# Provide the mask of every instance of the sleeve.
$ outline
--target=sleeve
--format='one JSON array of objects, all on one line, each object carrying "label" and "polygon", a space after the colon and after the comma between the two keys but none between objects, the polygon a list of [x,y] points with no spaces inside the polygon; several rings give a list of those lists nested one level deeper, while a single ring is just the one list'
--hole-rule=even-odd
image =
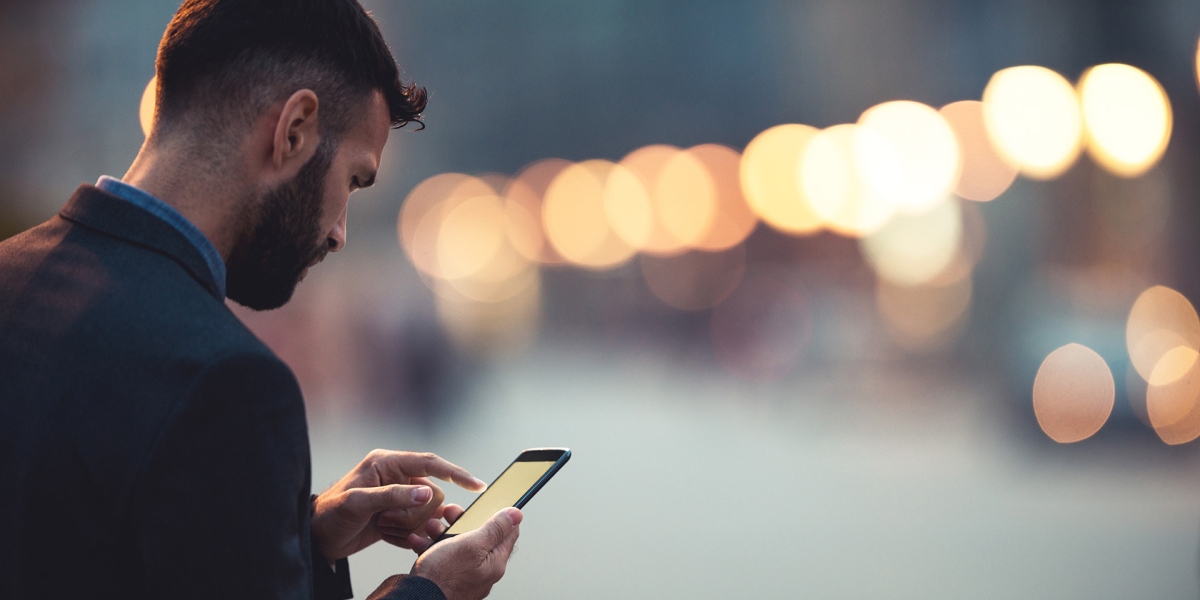
[{"label": "sleeve", "polygon": [[379,588],[369,596],[367,600],[448,600],[440,588],[433,581],[414,575],[396,575],[386,579]]},{"label": "sleeve", "polygon": [[[344,557],[331,566],[326,558],[320,552],[316,539],[312,538],[310,542],[313,579],[313,599],[318,600],[347,600],[353,597],[348,560]],[[310,499],[310,521],[317,496],[313,494]]]},{"label": "sleeve", "polygon": [[140,561],[145,571],[147,597],[213,599],[310,599],[312,594],[309,524],[309,451],[303,402],[296,380],[284,363],[270,356],[248,355],[225,358],[206,368],[157,441],[134,493],[133,529]]}]

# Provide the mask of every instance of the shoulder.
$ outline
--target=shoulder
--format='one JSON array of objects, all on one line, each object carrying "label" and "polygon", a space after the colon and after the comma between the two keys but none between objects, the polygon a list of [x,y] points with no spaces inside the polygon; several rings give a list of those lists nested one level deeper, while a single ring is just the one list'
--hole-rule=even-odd
[{"label": "shoulder", "polygon": [[[273,375],[262,378],[299,395],[290,369],[219,300],[172,257],[153,249],[57,217],[0,245],[0,333],[7,343],[0,343],[0,358],[12,358],[7,367],[0,363],[0,374],[13,370],[19,362],[38,365],[32,372],[8,374],[30,380],[40,397],[78,397],[81,410],[139,413],[151,421],[171,410],[170,406],[184,399],[205,373],[251,368]],[[33,372],[53,373],[52,380]]]}]

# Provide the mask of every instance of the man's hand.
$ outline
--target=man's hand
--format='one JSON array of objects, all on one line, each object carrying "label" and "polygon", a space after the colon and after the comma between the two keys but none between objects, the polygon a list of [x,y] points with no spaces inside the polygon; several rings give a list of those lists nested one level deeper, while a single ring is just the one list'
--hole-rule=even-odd
[{"label": "man's hand", "polygon": [[382,539],[398,546],[421,551],[429,546],[429,530],[439,526],[445,511],[443,491],[428,478],[433,477],[454,483],[470,491],[481,491],[487,486],[463,469],[433,454],[374,450],[342,479],[316,499],[312,521],[312,532],[322,554],[332,562],[350,555]]},{"label": "man's hand", "polygon": [[[519,535],[519,525],[524,516],[517,508],[507,508],[498,512],[479,529],[453,537],[434,546],[418,558],[412,569],[412,574],[431,580],[442,590],[448,600],[480,600],[489,594],[493,585],[502,578],[509,558]],[[430,523],[430,534],[436,529]],[[461,515],[461,509],[453,511]]]}]

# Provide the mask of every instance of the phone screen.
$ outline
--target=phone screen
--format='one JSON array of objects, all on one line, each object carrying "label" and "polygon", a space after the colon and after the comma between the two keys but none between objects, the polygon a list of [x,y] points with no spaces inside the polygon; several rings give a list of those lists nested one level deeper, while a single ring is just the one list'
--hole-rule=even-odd
[{"label": "phone screen", "polygon": [[556,461],[519,461],[511,464],[446,532],[447,535],[457,535],[477,529],[501,509],[514,506],[556,463]]}]

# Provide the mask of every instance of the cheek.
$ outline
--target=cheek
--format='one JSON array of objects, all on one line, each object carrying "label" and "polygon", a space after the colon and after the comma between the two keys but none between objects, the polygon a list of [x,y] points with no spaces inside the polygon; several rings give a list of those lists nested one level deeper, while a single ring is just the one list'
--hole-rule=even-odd
[{"label": "cheek", "polygon": [[348,203],[349,195],[349,191],[340,187],[327,185],[322,198],[322,209],[321,224],[325,231],[329,231],[334,225],[340,221],[345,213]]},{"label": "cheek", "polygon": [[344,192],[338,194],[328,195],[324,201],[323,218],[326,222],[331,223],[335,222],[343,216],[348,206],[348,194]]}]

